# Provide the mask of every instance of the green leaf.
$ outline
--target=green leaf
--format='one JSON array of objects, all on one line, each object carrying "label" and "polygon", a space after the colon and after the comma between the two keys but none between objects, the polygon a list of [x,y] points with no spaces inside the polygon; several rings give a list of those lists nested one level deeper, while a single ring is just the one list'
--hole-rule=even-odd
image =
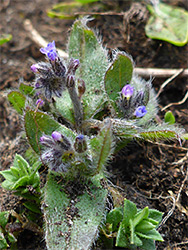
[{"label": "green leaf", "polygon": [[24,95],[28,95],[33,96],[35,93],[34,87],[28,85],[23,83],[21,83],[19,87],[19,91]]},{"label": "green leaf", "polygon": [[36,203],[29,201],[27,201],[23,203],[24,206],[31,211],[38,214],[41,214],[40,205]]},{"label": "green leaf", "polygon": [[75,138],[75,134],[69,129],[62,125],[57,122],[48,115],[44,113],[40,112],[36,112],[32,110],[28,109],[27,110],[24,117],[25,121],[25,129],[28,140],[30,144],[34,151],[38,154],[40,154],[41,150],[41,146],[39,142],[40,138],[41,137],[43,133],[49,135],[51,135],[53,131],[57,131],[68,137],[72,137],[73,139]]},{"label": "green leaf", "polygon": [[106,223],[112,224],[112,231],[116,231],[118,227],[118,224],[122,221],[123,217],[123,208],[121,207],[117,207],[119,208],[115,208],[113,209],[107,214]]},{"label": "green leaf", "polygon": [[22,174],[17,167],[11,166],[10,168],[12,175],[16,177],[17,178],[21,177],[20,176],[20,174]]},{"label": "green leaf", "polygon": [[[93,2],[98,2],[97,4],[97,8],[102,11],[105,7],[105,4],[98,0],[75,0],[77,1],[64,2],[53,5],[52,9],[47,11],[48,16],[52,18],[67,19],[74,19],[79,17],[80,16],[84,16],[84,12],[86,16],[88,12],[88,10],[90,7],[89,2],[90,4]],[[96,13],[95,14],[96,16]]]},{"label": "green leaf", "polygon": [[18,168],[16,169],[19,169],[21,176],[29,175],[31,173],[31,169],[27,161],[20,155],[16,154],[14,160],[14,166]]},{"label": "green leaf", "polygon": [[126,234],[124,227],[125,226],[121,223],[117,234],[115,246],[118,247],[123,247],[125,248],[129,246],[129,242],[128,237]]},{"label": "green leaf", "polygon": [[2,228],[6,228],[5,227],[8,222],[9,216],[9,212],[7,211],[2,211],[4,212],[0,212],[0,225]]},{"label": "green leaf", "polygon": [[74,0],[83,4],[95,2],[98,2],[100,0]]},{"label": "green leaf", "polygon": [[[142,240],[134,233],[133,237],[133,241],[135,246],[141,247],[142,250],[142,244],[143,246]],[[134,247],[133,245],[133,249],[136,249]],[[130,247],[130,249],[131,249],[131,248]]]},{"label": "green leaf", "polygon": [[172,112],[171,111],[167,111],[165,114],[164,118],[166,123],[170,124],[174,124],[175,122],[175,118]]},{"label": "green leaf", "polygon": [[61,3],[54,5],[52,9],[47,12],[47,15],[52,18],[69,19],[73,19],[79,16],[79,14],[75,14],[73,13],[79,12],[80,8],[81,8],[82,4],[78,2],[64,2],[66,3]]},{"label": "green leaf", "polygon": [[61,116],[62,115],[64,119],[70,123],[75,124],[75,122],[73,106],[71,99],[67,90],[63,92],[63,98],[56,98],[55,96],[55,104],[54,102],[55,110],[55,114],[57,114],[57,110]]},{"label": "green leaf", "polygon": [[37,161],[37,162],[34,163],[32,167],[32,171],[30,177],[30,182],[33,183],[40,183],[40,177],[38,173],[37,172],[40,168],[42,164],[42,163]]},{"label": "green leaf", "polygon": [[159,232],[154,229],[152,230],[151,230],[147,232],[143,233],[137,232],[135,233],[142,238],[154,240],[159,241],[163,241],[163,239]]},{"label": "green leaf", "polygon": [[74,24],[70,35],[69,46],[69,53],[70,57],[79,59],[80,63],[80,66],[76,72],[77,77],[84,80],[86,86],[86,90],[82,98],[84,114],[84,118],[88,119],[92,117],[98,113],[103,109],[104,105],[107,101],[107,96],[104,89],[104,85],[103,81],[104,77],[108,64],[108,59],[106,50],[102,46],[93,31],[86,26],[87,19],[85,18],[81,20],[77,20]]},{"label": "green leaf", "polygon": [[108,193],[107,189],[104,189],[100,184],[102,176],[97,175],[92,178],[89,184],[79,185],[79,180],[75,180],[74,182],[78,182],[78,186],[80,194],[77,195],[73,194],[73,197],[67,195],[67,191],[71,189],[70,183],[65,184],[64,182],[58,183],[55,177],[52,173],[49,173],[47,182],[45,187],[44,194],[44,215],[46,231],[46,237],[47,248],[56,250],[61,249],[65,249],[69,250],[73,249],[77,249],[79,250],[84,249],[86,250],[91,248],[92,244],[96,237],[100,226],[102,221],[103,221],[106,207],[106,201]]},{"label": "green leaf", "polygon": [[114,103],[119,96],[119,93],[124,86],[131,81],[132,77],[133,69],[133,63],[131,58],[127,55],[121,52],[122,53],[118,52],[120,53],[117,53],[115,58],[114,60],[106,72],[104,80],[105,84],[105,89],[110,99],[111,99]]},{"label": "green leaf", "polygon": [[159,223],[160,223],[162,219],[163,213],[155,209],[149,209],[149,214],[148,219],[152,219],[158,222]]},{"label": "green leaf", "polygon": [[17,112],[20,114],[23,114],[23,111],[25,107],[25,101],[26,99],[24,95],[17,91],[11,91],[8,95],[8,99],[9,101]]},{"label": "green leaf", "polygon": [[155,244],[155,242],[153,240],[149,239],[143,239],[142,237],[142,249],[145,250],[155,250],[156,249]]},{"label": "green leaf", "polygon": [[29,176],[24,176],[22,177],[15,182],[14,185],[13,184],[11,189],[14,190],[15,190],[20,187],[24,187],[28,185],[29,183]]},{"label": "green leaf", "polygon": [[124,201],[124,209],[123,222],[122,222],[124,226],[124,228],[126,228],[130,225],[129,224],[130,219],[133,219],[137,212],[137,210],[136,205],[132,202],[126,199]]},{"label": "green leaf", "polygon": [[145,27],[146,35],[151,38],[154,39],[164,40],[177,46],[184,46],[188,41],[188,13],[187,11],[183,9],[178,7],[174,7],[166,4],[160,3],[154,7],[148,4],[148,8],[151,14],[151,16],[146,26]]},{"label": "green leaf", "polygon": [[4,43],[8,42],[12,39],[12,35],[10,34],[4,34],[0,36],[0,45],[4,44]]},{"label": "green leaf", "polygon": [[184,130],[185,129],[179,128],[177,126],[164,123],[165,124],[155,125],[151,125],[150,127],[142,129],[135,134],[135,137],[146,140],[156,141],[163,140],[171,140],[175,139],[180,138]]},{"label": "green leaf", "polygon": [[6,240],[2,232],[1,233],[1,228],[0,231],[0,249],[2,250],[7,249],[8,245]]},{"label": "green leaf", "polygon": [[11,189],[14,184],[14,182],[9,180],[7,180],[3,181],[3,183],[1,185],[3,189],[7,190],[11,190]]},{"label": "green leaf", "polygon": [[136,227],[135,231],[138,232],[144,233],[155,228],[157,226],[152,223],[146,220],[142,220]]},{"label": "green leaf", "polygon": [[23,196],[24,192],[28,192],[28,189],[25,187],[28,185],[32,185],[34,189],[35,187],[37,192],[40,192],[40,180],[39,173],[37,172],[41,165],[41,163],[40,162],[36,162],[32,167],[30,167],[26,160],[20,155],[16,154],[15,157],[13,165],[10,169],[10,170],[1,171],[0,174],[2,174],[6,180],[2,183],[2,187],[8,190],[15,190],[19,193],[16,194],[19,195]]},{"label": "green leaf", "polygon": [[142,220],[147,218],[149,214],[149,209],[150,208],[146,207],[145,208],[138,212],[135,216],[133,220],[133,226],[136,227]]},{"label": "green leaf", "polygon": [[12,233],[8,232],[7,234],[8,240],[12,245],[14,243],[18,241],[17,240],[16,238]]},{"label": "green leaf", "polygon": [[0,171],[0,173],[4,178],[14,182],[17,178],[15,178],[17,177],[13,175],[11,171],[12,170],[3,170],[5,171]]},{"label": "green leaf", "polygon": [[113,140],[112,134],[111,131],[111,123],[109,120],[104,127],[100,132],[98,136],[90,140],[90,145],[91,145],[94,162],[94,166],[96,166],[96,172],[99,173],[103,170],[104,170],[104,167],[108,159],[112,152]]}]

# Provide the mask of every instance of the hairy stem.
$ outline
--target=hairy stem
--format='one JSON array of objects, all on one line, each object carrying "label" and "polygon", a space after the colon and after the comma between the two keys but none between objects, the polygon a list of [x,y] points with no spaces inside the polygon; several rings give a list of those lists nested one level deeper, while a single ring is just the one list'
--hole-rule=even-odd
[{"label": "hairy stem", "polygon": [[76,85],[72,85],[74,86],[68,87],[69,94],[73,104],[74,109],[74,113],[76,125],[76,129],[81,132],[81,130],[83,119],[83,110],[81,102],[79,97],[78,96],[75,86]]}]

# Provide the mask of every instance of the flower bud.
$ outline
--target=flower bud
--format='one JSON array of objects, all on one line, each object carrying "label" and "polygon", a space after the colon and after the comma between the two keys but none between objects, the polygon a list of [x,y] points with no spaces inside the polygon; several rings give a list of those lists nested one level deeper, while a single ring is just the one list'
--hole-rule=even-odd
[{"label": "flower bud", "polygon": [[37,73],[38,73],[38,71],[37,64],[33,64],[33,66],[32,64],[30,68],[32,72]]},{"label": "flower bud", "polygon": [[78,96],[80,99],[85,92],[86,88],[84,80],[80,79],[78,79]]},{"label": "flower bud", "polygon": [[86,140],[84,136],[85,135],[78,135],[75,140],[74,147],[76,151],[76,152],[81,153],[85,152],[87,149],[87,145]]},{"label": "flower bud", "polygon": [[123,98],[125,98],[130,99],[130,98],[133,94],[134,88],[130,85],[128,84],[124,86],[121,92]]},{"label": "flower bud", "polygon": [[74,87],[75,85],[75,79],[74,75],[68,75],[67,78],[67,87],[70,88]]},{"label": "flower bud", "polygon": [[44,105],[44,101],[40,98],[36,101],[36,105],[41,107],[42,106]]},{"label": "flower bud", "polygon": [[61,133],[60,133],[56,131],[54,131],[51,136],[53,136],[51,137],[55,140],[53,141],[61,141],[62,137]]},{"label": "flower bud", "polygon": [[74,59],[73,64],[73,70],[76,71],[79,66],[80,62],[79,63],[79,59]]}]

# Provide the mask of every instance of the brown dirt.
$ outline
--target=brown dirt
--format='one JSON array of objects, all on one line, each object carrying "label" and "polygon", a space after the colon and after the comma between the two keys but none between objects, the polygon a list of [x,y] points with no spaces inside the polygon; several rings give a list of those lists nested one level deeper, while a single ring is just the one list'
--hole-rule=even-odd
[{"label": "brown dirt", "polygon": [[[149,143],[132,143],[116,157],[109,168],[109,171],[113,174],[111,180],[117,185],[127,190],[126,195],[128,198],[137,203],[138,207],[148,206],[163,211],[165,217],[172,211],[171,215],[165,223],[161,225],[160,231],[165,241],[162,243],[157,243],[157,250],[168,249],[188,249],[188,203],[187,176],[188,166],[186,157],[188,142],[183,141],[181,147],[179,142],[154,144]],[[46,10],[50,8],[53,4],[61,2],[57,0],[37,0],[33,1],[25,0],[1,0],[0,11],[0,25],[1,33],[11,33],[14,37],[9,43],[5,44],[1,47],[0,82],[0,142],[1,170],[8,168],[14,157],[15,152],[20,153],[24,150],[18,144],[17,138],[22,130],[21,120],[13,109],[12,110],[6,98],[7,93],[12,89],[18,87],[19,81],[23,80],[27,82],[33,80],[33,75],[30,70],[30,66],[39,60],[43,60],[43,56],[40,54],[39,49],[29,38],[28,34],[24,29],[23,23],[26,18],[30,19],[33,25],[44,38],[48,41],[56,40],[56,46],[62,49],[66,49],[66,43],[73,20],[66,20],[50,19],[46,14]],[[127,19],[123,20],[123,17],[117,16],[106,16],[102,15],[96,19],[92,21],[89,25],[98,29],[104,44],[109,50],[109,54],[115,47],[132,55],[137,67],[176,68],[186,68],[188,65],[187,56],[188,46],[177,47],[165,42],[151,40],[145,36],[144,27],[149,15],[144,4],[134,2],[130,12],[131,1],[112,1],[111,6],[114,11],[117,4],[121,10],[126,12]],[[168,85],[160,96],[160,107],[163,107],[172,102],[178,102],[183,98],[188,89],[187,78],[178,77]],[[45,249],[44,241],[42,243],[42,238],[27,230],[26,230],[19,235],[19,249]],[[169,108],[174,114],[178,123],[182,125],[188,132],[188,100],[181,105],[173,106]],[[0,188],[0,194],[2,209],[16,208],[17,200],[12,200],[12,196]],[[182,7],[188,10],[188,5],[186,0],[171,0],[163,2]],[[158,91],[160,85],[164,82],[164,78],[157,78],[153,80],[153,87]],[[179,194],[179,199],[174,205],[173,201],[173,196],[176,200]],[[158,111],[161,118],[164,116],[164,112]]]}]

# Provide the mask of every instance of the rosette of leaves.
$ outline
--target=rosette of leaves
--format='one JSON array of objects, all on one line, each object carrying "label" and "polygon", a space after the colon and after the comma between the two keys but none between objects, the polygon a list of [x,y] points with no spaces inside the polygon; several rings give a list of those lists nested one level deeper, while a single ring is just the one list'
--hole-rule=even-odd
[{"label": "rosette of leaves", "polygon": [[115,236],[115,245],[118,247],[124,247],[131,249],[135,249],[139,247],[146,250],[155,250],[155,241],[163,241],[163,239],[159,232],[156,230],[162,218],[162,213],[157,210],[147,208],[146,206],[144,209],[137,209],[136,205],[132,202],[126,199],[125,199],[124,203],[124,207],[118,207],[112,210],[108,213],[106,221],[108,237],[112,237]]},{"label": "rosette of leaves", "polygon": [[9,246],[10,243],[11,245],[15,244],[17,240],[13,234],[6,229],[7,224],[8,224],[10,213],[11,212],[5,211],[1,212],[0,213],[0,249],[7,249]]},{"label": "rosette of leaves", "polygon": [[41,166],[41,162],[37,161],[31,167],[29,164],[21,155],[16,154],[14,159],[13,166],[11,166],[9,170],[0,171],[0,174],[6,179],[2,182],[1,186],[5,189],[10,191],[14,191],[14,195],[18,195],[28,200],[24,203],[24,205],[33,212],[40,213],[40,197],[41,193],[40,186],[40,177],[38,171]]}]

